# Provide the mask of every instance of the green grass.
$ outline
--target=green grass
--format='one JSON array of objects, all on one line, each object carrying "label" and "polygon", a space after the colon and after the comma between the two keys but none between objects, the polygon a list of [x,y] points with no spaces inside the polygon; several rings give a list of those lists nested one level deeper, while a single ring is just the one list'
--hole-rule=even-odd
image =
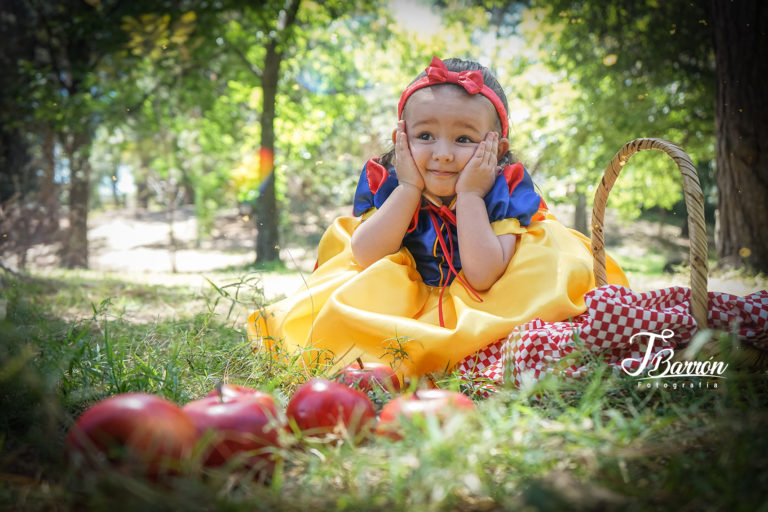
[{"label": "green grass", "polygon": [[[127,391],[148,391],[182,404],[207,393],[218,379],[265,389],[283,403],[307,374],[298,362],[277,362],[265,353],[253,353],[236,310],[244,299],[259,301],[251,279],[212,284],[208,292],[90,279],[64,272],[52,279],[23,279],[3,274],[0,299],[7,310],[0,327],[0,510],[529,510],[768,510],[765,499],[768,480],[768,382],[764,375],[730,372],[717,389],[643,389],[636,380],[594,361],[591,372],[580,380],[549,378],[529,389],[504,391],[478,403],[478,415],[450,422],[442,428],[429,423],[411,428],[403,442],[374,439],[359,445],[317,442],[284,450],[275,478],[265,485],[242,475],[213,472],[204,477],[186,475],[159,484],[109,471],[84,476],[72,470],[63,453],[64,435],[80,413],[97,399]],[[459,381],[449,376],[442,383],[457,389]]]},{"label": "green grass", "polygon": [[621,259],[622,270],[629,274],[635,273],[658,276],[664,274],[664,268],[667,263],[666,255],[655,252],[650,252],[641,256],[635,257],[628,255],[623,255]]}]

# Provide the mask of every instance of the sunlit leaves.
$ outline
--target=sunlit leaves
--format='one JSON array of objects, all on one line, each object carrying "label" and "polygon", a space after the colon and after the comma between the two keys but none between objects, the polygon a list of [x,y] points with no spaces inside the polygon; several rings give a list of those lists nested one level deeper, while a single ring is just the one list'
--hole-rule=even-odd
[{"label": "sunlit leaves", "polygon": [[[545,36],[545,44],[551,48],[547,60],[552,69],[564,69],[576,95],[563,114],[569,129],[569,137],[554,135],[555,144],[547,143],[542,153],[543,164],[567,181],[578,168],[580,186],[590,193],[613,154],[626,142],[638,137],[660,137],[682,144],[697,164],[712,160],[714,151],[713,84],[708,54],[709,35],[688,18],[695,15],[679,3],[650,1],[612,4],[601,6],[577,0],[537,2],[546,14],[539,28]],[[668,209],[683,198],[678,170],[664,154],[652,157],[635,157],[620,179],[620,185],[612,194],[611,203],[627,215],[636,217],[642,207],[660,206]],[[708,165],[700,165],[700,172],[708,172]]]},{"label": "sunlit leaves", "polygon": [[148,13],[133,17],[127,16],[122,19],[121,28],[131,36],[127,44],[133,54],[137,56],[144,56],[154,60],[160,59],[166,51],[178,50],[178,54],[183,58],[189,58],[188,51],[183,47],[195,30],[196,14],[193,10],[183,14],[177,19],[172,22],[170,14]]},{"label": "sunlit leaves", "polygon": [[[709,36],[697,3],[646,1],[595,4],[587,1],[558,0],[523,3],[486,0],[329,2],[302,0],[294,30],[284,33],[285,0],[205,2],[123,2],[103,1],[95,9],[82,1],[71,4],[81,24],[51,26],[53,33],[68,29],[87,46],[97,41],[98,51],[72,69],[56,74],[51,63],[67,64],[61,53],[52,54],[43,62],[20,62],[25,88],[17,103],[27,102],[37,119],[74,131],[100,125],[123,133],[122,159],[138,174],[149,173],[163,180],[175,172],[192,185],[199,214],[209,216],[215,207],[256,199],[259,184],[263,65],[268,42],[275,40],[284,55],[277,88],[274,163],[288,208],[348,203],[364,160],[388,150],[400,91],[427,65],[432,55],[474,59],[493,68],[508,96],[512,146],[549,199],[571,201],[576,191],[590,195],[608,161],[623,143],[638,136],[662,137],[681,143],[705,173],[714,152],[711,51],[702,46]],[[633,157],[611,199],[611,205],[628,212],[655,205],[667,207],[682,196],[676,170],[663,154]],[[95,166],[107,174],[113,159],[100,150],[95,153],[105,157]],[[75,77],[79,88],[73,95],[60,83]],[[63,32],[51,40],[50,48],[66,49],[54,43],[69,36]],[[99,137],[99,143],[110,140],[109,133]]]}]

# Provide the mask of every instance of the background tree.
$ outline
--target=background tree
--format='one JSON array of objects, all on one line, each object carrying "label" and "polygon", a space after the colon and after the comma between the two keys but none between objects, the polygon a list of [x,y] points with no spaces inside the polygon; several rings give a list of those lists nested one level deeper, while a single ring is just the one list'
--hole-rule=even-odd
[{"label": "background tree", "polygon": [[[547,50],[549,68],[561,71],[575,94],[569,104],[559,115],[565,122],[566,127],[555,132],[547,130],[543,143],[542,158],[559,178],[571,184],[571,195],[583,201],[591,193],[607,163],[624,143],[636,137],[657,137],[669,139],[683,146],[697,164],[705,186],[713,180],[706,174],[714,155],[712,131],[714,84],[714,69],[705,9],[687,2],[617,2],[604,6],[582,1],[537,2],[543,16],[537,26],[546,32],[542,47]],[[681,200],[681,182],[673,162],[664,155],[650,152],[640,154],[633,158],[631,169],[622,175],[621,187],[616,188],[611,201],[625,216],[636,217],[642,210],[656,206],[670,210]]]},{"label": "background tree", "polygon": [[[349,67],[350,59],[338,50],[338,29],[353,27],[361,36],[367,27],[359,23],[344,27],[332,25],[338,21],[352,19],[366,12],[370,15],[371,3],[346,1],[318,2],[287,0],[263,3],[258,9],[243,4],[227,16],[225,41],[230,51],[240,59],[242,72],[233,75],[244,84],[256,86],[259,99],[259,146],[252,151],[258,169],[255,173],[258,184],[257,193],[244,194],[253,197],[253,212],[257,226],[256,261],[262,263],[278,260],[280,244],[279,226],[281,217],[278,205],[282,177],[279,166],[287,164],[291,152],[301,149],[305,169],[307,162],[326,162],[324,158],[309,152],[306,136],[314,131],[317,138],[332,119],[325,115],[340,111],[337,106],[350,95],[340,82],[354,81],[354,71]],[[359,102],[353,102],[344,107],[341,119],[350,118],[349,114]],[[311,106],[311,110],[304,110],[305,117],[298,122],[291,112],[302,112],[302,106]],[[240,181],[253,185],[254,179]],[[323,119],[312,119],[319,114],[323,115]]]},{"label": "background tree", "polygon": [[[92,196],[94,179],[117,182],[132,173],[140,206],[169,208],[168,193],[152,195],[148,183],[178,188],[180,200],[194,205],[199,242],[211,232],[215,213],[240,203],[257,222],[256,253],[260,263],[278,259],[281,240],[295,235],[290,224],[296,215],[349,203],[363,161],[388,149],[397,98],[404,84],[422,70],[431,54],[475,59],[494,68],[509,97],[513,147],[550,200],[574,201],[580,213],[606,163],[624,142],[638,136],[664,137],[682,144],[697,164],[713,212],[719,188],[721,222],[720,255],[760,267],[763,239],[755,234],[763,223],[761,142],[765,108],[762,97],[743,84],[765,85],[765,67],[742,65],[745,54],[764,61],[764,13],[754,1],[735,0],[726,7],[702,2],[617,1],[600,8],[584,0],[443,2],[272,0],[255,5],[244,0],[135,2],[70,0],[62,4],[8,0],[0,6],[5,50],[0,59],[10,70],[0,78],[2,171],[0,193],[5,200],[22,192],[54,227],[60,196],[68,206],[71,235],[62,238],[65,265],[87,265],[87,196]],[[650,208],[681,209],[680,181],[673,163],[663,155],[649,152],[638,155],[610,199],[626,216],[636,216]],[[713,43],[713,34],[731,35],[748,17],[755,31],[741,57],[731,52],[740,41]],[[717,114],[719,132],[729,131],[729,137],[718,137],[718,158],[733,155],[730,162],[718,162],[717,187],[713,178],[717,87],[722,113]],[[19,222],[11,220],[4,231],[19,230]],[[716,80],[716,71],[729,70],[725,79]]]},{"label": "background tree", "polygon": [[[12,125],[19,137],[34,138],[35,133],[45,133],[45,139],[39,146],[44,154],[45,184],[41,189],[46,195],[52,188],[53,169],[49,162],[55,146],[62,149],[67,181],[68,229],[66,236],[62,236],[62,265],[69,267],[85,267],[88,263],[87,221],[91,186],[91,146],[97,127],[107,119],[120,114],[123,103],[119,93],[123,91],[118,85],[128,66],[122,51],[127,35],[120,28],[120,19],[145,9],[162,8],[162,3],[103,1],[85,1],[48,2],[39,0],[21,1],[10,0],[2,5],[2,19],[12,21],[17,37],[13,46],[24,45],[20,50],[11,53],[13,60],[10,90],[15,105],[11,113],[21,114]],[[8,162],[13,173],[36,172]],[[43,204],[54,204],[54,199],[44,198]],[[55,212],[49,213],[57,223]]]},{"label": "background tree", "polygon": [[[261,87],[259,174],[263,181],[253,210],[257,227],[256,262],[261,263],[279,260],[279,222],[274,175],[276,101],[282,61],[292,44],[301,0],[286,0],[266,3],[253,8],[243,3],[237,15],[229,22],[233,30],[229,31],[227,40],[232,50],[241,57],[246,69],[251,72]],[[252,40],[253,34],[258,39]]]},{"label": "background tree", "polygon": [[29,85],[25,99],[39,106],[34,110],[41,122],[50,126],[66,157],[68,171],[68,230],[61,256],[63,265],[67,267],[88,267],[87,224],[91,169],[89,161],[92,140],[97,126],[108,105],[102,101],[108,92],[100,87],[99,73],[116,68],[104,66],[113,51],[122,43],[124,36],[113,21],[119,7],[117,3],[106,5],[71,0],[62,4],[34,0],[20,3],[25,7],[16,6],[23,15],[18,20],[24,30],[32,34],[30,43],[34,51],[33,57],[22,64]]},{"label": "background tree", "polygon": [[221,47],[214,43],[216,36],[215,25],[210,22],[211,13],[203,12],[199,18],[195,11],[185,11],[172,18],[171,14],[144,14],[136,18],[126,17],[121,25],[131,37],[128,47],[140,59],[133,69],[133,80],[141,97],[139,102],[123,120],[121,128],[134,142],[131,147],[135,167],[141,170],[135,175],[144,190],[155,189],[155,199],[166,208],[169,218],[173,218],[177,203],[193,204],[198,228],[197,243],[211,231],[214,211],[232,203],[235,195],[226,193],[230,167],[237,149],[235,133],[242,124],[236,113],[238,105],[228,105],[229,87],[218,78],[220,74],[216,59],[221,57]]},{"label": "background tree", "polygon": [[[35,104],[24,100],[28,84],[27,68],[18,64],[34,60],[33,34],[27,31],[23,21],[27,7],[19,2],[0,3],[0,32],[3,36],[3,50],[0,54],[0,116],[0,251],[17,256],[20,268],[25,266],[27,249],[41,234],[48,234],[56,229],[58,197],[54,195],[53,182],[54,163],[52,133],[47,124],[35,121]],[[35,162],[34,148],[44,148],[38,155],[45,156],[45,175],[41,177],[29,171]],[[22,127],[37,124],[37,133],[44,137],[32,135]]]},{"label": "background tree", "polygon": [[717,76],[716,112],[718,209],[719,213],[719,236],[716,240],[719,260],[732,265],[744,261],[757,270],[768,273],[768,240],[764,231],[768,221],[768,100],[768,3],[758,0],[740,0],[733,2],[721,2],[712,0],[710,21],[713,26]]},{"label": "background tree", "polygon": [[[547,12],[546,20],[559,28],[552,33],[553,66],[566,70],[580,95],[572,110],[570,139],[556,139],[555,158],[573,158],[581,164],[585,151],[603,165],[611,157],[609,140],[626,140],[638,136],[655,136],[670,139],[682,145],[695,161],[712,208],[716,204],[720,219],[716,235],[718,257],[723,264],[747,262],[757,270],[768,271],[767,242],[759,233],[768,220],[767,188],[768,164],[761,153],[768,115],[763,92],[768,74],[766,31],[768,12],[764,2],[741,0],[732,2],[678,1],[673,2],[629,1],[603,6],[583,1],[538,2]],[[627,173],[617,191],[618,204],[628,204],[638,213],[637,205],[669,207],[680,198],[680,180],[664,156],[656,163],[645,155],[637,159],[643,170]],[[712,174],[717,140],[716,188]]]}]

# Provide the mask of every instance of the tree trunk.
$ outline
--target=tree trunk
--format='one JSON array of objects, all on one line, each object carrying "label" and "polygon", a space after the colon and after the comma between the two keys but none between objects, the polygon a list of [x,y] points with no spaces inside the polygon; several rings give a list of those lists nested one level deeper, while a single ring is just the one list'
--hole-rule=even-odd
[{"label": "tree trunk", "polygon": [[577,192],[576,197],[576,203],[575,205],[573,223],[574,229],[584,234],[589,234],[587,222],[587,208],[586,204],[587,200],[585,192]]},{"label": "tree trunk", "polygon": [[256,251],[256,263],[279,261],[279,236],[278,227],[279,221],[276,198],[273,159],[265,157],[274,155],[274,125],[276,97],[281,56],[277,51],[276,43],[273,39],[267,47],[262,79],[263,102],[262,106],[261,127],[260,176],[267,176],[261,187],[260,193],[256,201],[256,207],[255,216],[257,228]]},{"label": "tree trunk", "polygon": [[42,157],[44,175],[40,187],[39,200],[43,210],[43,232],[46,237],[59,230],[59,199],[56,188],[55,179],[55,135],[52,128],[46,124],[43,128]]},{"label": "tree trunk", "polygon": [[754,270],[768,272],[768,237],[764,235],[768,222],[768,124],[768,3],[763,0],[744,0],[730,1],[712,0],[711,4],[718,85],[716,108],[717,165],[716,175],[719,197],[719,218],[720,230],[717,237],[717,252],[722,265],[730,266],[744,264]]},{"label": "tree trunk", "polygon": [[195,181],[196,181],[185,168],[185,165],[181,165],[179,170],[181,174],[181,186],[183,190],[183,194],[181,198],[182,204],[187,205],[195,205],[197,200],[196,196]]},{"label": "tree trunk", "polygon": [[149,168],[151,161],[150,157],[146,153],[142,152],[140,158],[140,164],[134,176],[136,189],[137,209],[145,211],[149,209],[149,200],[151,195],[151,191],[148,184]]},{"label": "tree trunk", "polygon": [[254,210],[254,215],[257,227],[256,250],[256,263],[279,261],[279,216],[275,191],[274,157],[275,147],[274,125],[276,100],[279,78],[280,65],[298,14],[300,0],[287,0],[284,11],[282,11],[278,34],[270,40],[266,47],[266,53],[261,77],[262,93],[260,168],[260,176],[266,177],[262,185]]},{"label": "tree trunk", "polygon": [[118,179],[119,179],[118,172],[120,172],[116,169],[111,179],[111,190],[112,194],[113,204],[115,208],[120,208],[122,205],[122,203],[119,192]]},{"label": "tree trunk", "polygon": [[69,219],[69,230],[62,249],[62,265],[67,268],[88,267],[88,254],[87,221],[89,205],[90,175],[90,164],[88,158],[89,143],[86,136],[78,134],[67,136],[68,141],[65,145],[69,159],[70,166]]},{"label": "tree trunk", "polygon": [[177,185],[173,179],[169,179],[166,192],[168,200],[168,206],[167,211],[168,215],[169,239],[169,251],[171,271],[175,275],[178,271],[176,254],[177,256],[178,244],[175,235],[175,215],[179,190]]}]

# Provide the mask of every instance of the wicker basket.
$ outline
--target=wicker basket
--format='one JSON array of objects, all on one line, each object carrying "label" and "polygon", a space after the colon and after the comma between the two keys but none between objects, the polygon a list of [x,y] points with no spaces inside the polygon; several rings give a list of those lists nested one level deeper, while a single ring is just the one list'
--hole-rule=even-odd
[{"label": "wicker basket", "polygon": [[[704,199],[696,170],[690,158],[681,148],[669,141],[653,138],[638,138],[624,145],[610,162],[596,191],[593,206],[591,230],[591,241],[593,256],[593,270],[597,287],[607,284],[604,242],[604,216],[607,198],[621,170],[632,155],[643,150],[654,149],[663,151],[675,161],[682,175],[690,238],[690,272],[691,303],[690,309],[699,329],[707,329],[708,300],[707,281],[707,242],[704,212]],[[768,352],[734,341],[729,349],[729,360],[738,367],[762,370],[768,368]],[[720,356],[722,348],[713,337],[700,350],[708,356]],[[676,357],[689,357],[688,353],[675,353]]]},{"label": "wicker basket", "polygon": [[604,242],[604,214],[608,196],[621,170],[632,155],[643,150],[655,149],[663,151],[674,160],[682,174],[690,237],[690,264],[691,312],[699,328],[707,328],[708,295],[707,290],[707,243],[704,213],[704,199],[696,170],[688,155],[679,147],[666,140],[651,138],[638,138],[624,145],[610,162],[596,191],[593,206],[591,229],[591,241],[593,257],[593,269],[597,287],[607,284]]},{"label": "wicker basket", "polygon": [[[596,190],[593,206],[591,229],[591,247],[593,255],[593,271],[597,288],[607,283],[606,260],[604,242],[604,214],[608,196],[620,172],[632,155],[642,150],[655,149],[663,151],[674,160],[682,174],[690,238],[690,276],[691,300],[690,309],[698,328],[702,330],[707,328],[709,297],[707,287],[707,242],[704,212],[704,199],[696,170],[688,155],[674,143],[662,139],[650,138],[638,138],[624,145],[610,162]],[[768,368],[768,352],[733,340],[728,350],[728,361],[736,367],[762,371]],[[521,328],[515,328],[502,346],[502,359],[510,362],[522,336]],[[722,346],[711,336],[701,347],[691,347],[705,357],[722,355]],[[513,364],[503,364],[503,381],[506,387],[514,386]],[[698,354],[686,350],[674,353],[676,359],[694,358]]]}]

